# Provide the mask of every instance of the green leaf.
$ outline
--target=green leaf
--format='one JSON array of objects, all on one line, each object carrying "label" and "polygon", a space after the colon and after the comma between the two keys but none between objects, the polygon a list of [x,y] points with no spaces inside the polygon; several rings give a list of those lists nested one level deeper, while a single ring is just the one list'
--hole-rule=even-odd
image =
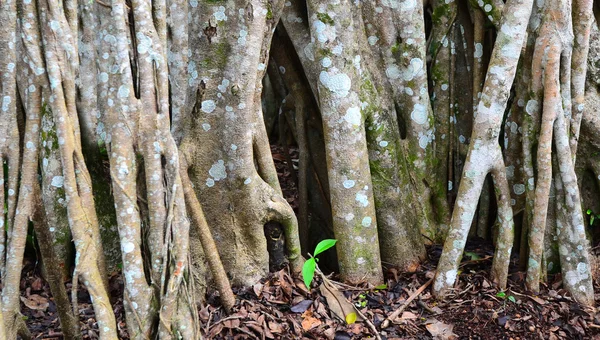
[{"label": "green leaf", "polygon": [[479,260],[482,258],[479,255],[473,252],[465,252],[465,255],[470,257],[472,261],[473,260]]},{"label": "green leaf", "polygon": [[357,314],[353,312],[348,314],[347,314],[345,318],[347,324],[351,324],[355,323],[357,318]]},{"label": "green leaf", "polygon": [[592,212],[589,208],[586,213],[588,214],[586,215],[591,215],[592,213]]},{"label": "green leaf", "polygon": [[379,285],[375,287],[375,289],[380,290],[384,290],[388,288],[387,285],[388,284],[381,284],[383,285]]},{"label": "green leaf", "polygon": [[592,214],[590,220],[590,225],[593,225],[595,218],[594,214],[593,216]]},{"label": "green leaf", "polygon": [[514,296],[510,295],[508,298],[508,300],[514,303],[516,303],[516,300]]},{"label": "green leaf", "polygon": [[337,240],[335,239],[326,239],[319,242],[315,249],[313,256],[316,256],[321,253],[332,247],[336,244]]},{"label": "green leaf", "polygon": [[496,296],[497,297],[504,299],[506,297],[506,293],[501,291],[497,293]]},{"label": "green leaf", "polygon": [[310,285],[314,277],[315,267],[316,269],[316,263],[314,258],[311,258],[305,262],[302,269],[302,274],[304,282],[308,290],[309,289],[310,291]]}]

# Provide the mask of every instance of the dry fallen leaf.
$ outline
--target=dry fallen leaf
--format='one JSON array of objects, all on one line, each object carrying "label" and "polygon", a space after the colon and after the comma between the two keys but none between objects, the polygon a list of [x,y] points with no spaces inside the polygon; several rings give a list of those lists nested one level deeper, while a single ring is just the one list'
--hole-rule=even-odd
[{"label": "dry fallen leaf", "polygon": [[321,321],[320,320],[313,317],[313,313],[309,310],[308,310],[302,314],[303,319],[301,324],[304,331],[307,331],[316,327],[320,325]]},{"label": "dry fallen leaf", "polygon": [[33,294],[26,297],[21,296],[20,298],[23,303],[30,309],[35,310],[45,311],[48,308],[49,304],[47,299],[46,298],[36,294]]},{"label": "dry fallen leaf", "polygon": [[435,322],[426,325],[427,329],[434,339],[443,340],[447,340],[456,339],[459,337],[452,332],[453,326],[436,320]]},{"label": "dry fallen leaf", "polygon": [[[326,280],[324,280],[320,287],[321,294],[325,297],[330,310],[340,319],[345,321],[347,315],[351,313],[355,313],[355,308],[351,303],[347,301],[344,295],[334,286]],[[362,319],[359,315],[355,321],[362,321]]]}]

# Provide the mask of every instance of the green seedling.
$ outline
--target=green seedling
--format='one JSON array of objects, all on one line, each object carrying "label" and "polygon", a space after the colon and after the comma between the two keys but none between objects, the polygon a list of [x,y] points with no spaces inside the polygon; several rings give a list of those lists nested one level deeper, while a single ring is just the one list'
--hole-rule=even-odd
[{"label": "green seedling", "polygon": [[326,239],[319,242],[316,247],[314,252],[310,259],[305,262],[302,269],[302,274],[304,282],[306,287],[310,289],[310,286],[314,277],[316,266],[317,259],[316,258],[317,255],[329,249],[335,245],[337,241],[336,239]]},{"label": "green seedling", "polygon": [[595,214],[591,209],[587,209],[586,214],[590,216],[590,221],[589,225],[591,226],[593,225],[595,220],[600,220],[600,214]]}]

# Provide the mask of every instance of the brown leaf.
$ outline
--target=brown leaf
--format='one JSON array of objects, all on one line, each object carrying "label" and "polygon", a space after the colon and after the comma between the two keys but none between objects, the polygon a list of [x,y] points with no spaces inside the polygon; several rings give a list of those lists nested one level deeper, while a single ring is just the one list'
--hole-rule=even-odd
[{"label": "brown leaf", "polygon": [[[345,297],[336,287],[331,284],[326,280],[324,280],[320,287],[321,294],[325,297],[330,310],[339,318],[342,320],[346,320],[346,315],[355,312],[355,308],[351,303],[347,301]],[[356,321],[362,321],[362,318],[359,316]]]},{"label": "brown leaf", "polygon": [[35,310],[39,310],[44,311],[48,308],[49,304],[47,299],[46,298],[36,294],[32,294],[27,297],[20,297],[22,302],[30,309]]},{"label": "brown leaf", "polygon": [[411,319],[417,319],[418,317],[418,316],[411,312],[406,312],[406,311],[402,313],[401,318],[402,320]]},{"label": "brown leaf", "polygon": [[42,290],[43,286],[43,281],[41,278],[37,277],[31,284],[31,286],[32,290],[37,291],[38,291]]},{"label": "brown leaf", "polygon": [[321,321],[317,319],[312,316],[313,315],[311,311],[307,310],[306,312],[302,314],[303,319],[301,324],[304,331],[308,331],[309,330],[319,326],[321,323]]},{"label": "brown leaf", "polygon": [[435,339],[442,340],[458,339],[458,336],[452,332],[453,326],[436,320],[435,322],[426,325],[426,327],[429,332]]}]

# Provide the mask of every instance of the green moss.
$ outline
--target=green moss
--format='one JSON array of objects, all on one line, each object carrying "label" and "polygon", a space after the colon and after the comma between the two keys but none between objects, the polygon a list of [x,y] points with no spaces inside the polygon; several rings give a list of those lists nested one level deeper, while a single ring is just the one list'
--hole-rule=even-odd
[{"label": "green moss", "polygon": [[266,19],[268,20],[272,20],[274,16],[273,17],[272,6],[270,2],[268,2],[267,5],[267,10]]},{"label": "green moss", "polygon": [[443,18],[448,17],[448,14],[450,14],[450,6],[446,4],[442,5],[440,5],[435,8],[432,14],[432,23],[437,24],[441,23],[442,19]]},{"label": "green moss", "polygon": [[317,13],[317,18],[324,23],[332,26],[334,25],[334,21],[333,20],[328,14],[324,13]]}]

